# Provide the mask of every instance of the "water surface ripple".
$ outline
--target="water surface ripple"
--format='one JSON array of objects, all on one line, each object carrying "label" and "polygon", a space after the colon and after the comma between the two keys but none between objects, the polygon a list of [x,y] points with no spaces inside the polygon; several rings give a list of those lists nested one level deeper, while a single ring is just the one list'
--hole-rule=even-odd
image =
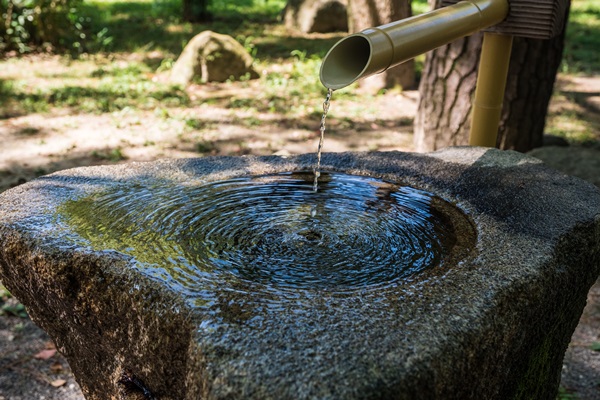
[{"label": "water surface ripple", "polygon": [[61,214],[76,232],[96,250],[113,249],[135,257],[138,267],[155,277],[163,280],[176,289],[195,297],[219,287],[235,291],[254,286],[273,291],[318,290],[341,292],[387,285],[441,263],[456,241],[456,234],[446,215],[435,203],[444,203],[441,199],[423,191],[371,178],[337,173],[323,173],[319,180],[319,192],[313,192],[313,171],[238,178],[194,186],[174,185],[147,187],[140,185],[130,185],[66,203]]}]

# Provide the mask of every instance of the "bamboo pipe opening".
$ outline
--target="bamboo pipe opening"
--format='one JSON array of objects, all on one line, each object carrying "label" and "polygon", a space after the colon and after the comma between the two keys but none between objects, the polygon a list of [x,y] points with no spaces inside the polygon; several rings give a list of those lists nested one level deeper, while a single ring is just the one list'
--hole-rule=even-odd
[{"label": "bamboo pipe opening", "polygon": [[339,42],[328,53],[331,61],[323,64],[321,71],[321,80],[328,83],[328,87],[332,89],[338,89],[347,86],[349,82],[353,82],[359,79],[363,75],[371,60],[372,54],[371,43],[365,37],[357,35],[352,35]]}]

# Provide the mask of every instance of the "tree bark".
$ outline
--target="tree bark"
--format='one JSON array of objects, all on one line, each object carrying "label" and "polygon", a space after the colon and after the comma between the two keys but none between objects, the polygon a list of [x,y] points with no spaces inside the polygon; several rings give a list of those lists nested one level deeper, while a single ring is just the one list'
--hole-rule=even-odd
[{"label": "tree bark", "polygon": [[[414,142],[416,151],[431,151],[448,146],[468,144],[468,139],[470,124],[471,102],[475,89],[477,70],[483,35],[479,33],[437,49],[427,54],[419,89],[420,99],[414,125]],[[497,147],[525,152],[542,145],[546,114],[558,68],[561,62],[564,40],[564,27],[562,33],[557,37],[547,40],[529,39],[516,37],[514,40],[502,113],[498,134]]]},{"label": "tree bark", "polygon": [[[348,0],[348,24],[350,32],[358,32],[364,29],[388,23],[411,16],[411,0]],[[375,92],[381,89],[399,86],[405,89],[413,88],[415,84],[414,60],[411,60],[403,64],[371,77],[361,80],[359,83],[362,88]]]},{"label": "tree bark", "polygon": [[476,34],[437,49],[427,54],[419,88],[420,98],[414,124],[414,142],[416,151],[430,151],[447,146],[467,144],[471,109],[471,100],[475,88],[479,58],[481,48],[482,34]]},{"label": "tree bark", "polygon": [[564,31],[558,36],[549,40],[539,40],[520,38],[515,38],[509,70],[509,77],[503,105],[503,111],[500,123],[497,147],[525,152],[542,145],[548,106],[552,95],[557,72],[561,62],[564,45]]},{"label": "tree bark", "polygon": [[194,23],[203,22],[208,22],[212,20],[212,14],[207,10],[211,0],[183,0],[182,5],[182,17],[185,22],[190,22]]},{"label": "tree bark", "polygon": [[281,16],[286,27],[292,29],[296,29],[303,33],[307,33],[318,32],[322,33],[331,32],[348,32],[347,0],[288,0]]}]

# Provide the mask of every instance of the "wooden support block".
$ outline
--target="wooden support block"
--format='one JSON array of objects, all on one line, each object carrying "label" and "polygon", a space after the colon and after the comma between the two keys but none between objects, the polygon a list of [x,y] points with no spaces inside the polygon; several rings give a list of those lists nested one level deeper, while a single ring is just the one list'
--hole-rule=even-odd
[{"label": "wooden support block", "polygon": [[[565,21],[565,13],[569,3],[569,0],[508,0],[510,9],[509,14],[505,21],[486,30],[486,31],[515,36],[539,39],[548,39],[553,37],[561,32]],[[443,0],[441,5],[446,6],[457,3],[462,0]]]}]

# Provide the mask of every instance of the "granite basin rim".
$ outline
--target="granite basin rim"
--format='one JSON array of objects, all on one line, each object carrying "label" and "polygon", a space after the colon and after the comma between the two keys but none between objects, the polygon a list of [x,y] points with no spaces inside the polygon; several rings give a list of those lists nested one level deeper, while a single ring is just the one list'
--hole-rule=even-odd
[{"label": "granite basin rim", "polygon": [[[456,148],[425,155],[392,152],[324,154],[323,170],[371,176],[429,191],[457,205],[473,219],[477,233],[477,248],[456,267],[431,272],[427,277],[402,284],[385,293],[354,293],[348,297],[324,293],[302,313],[290,306],[273,318],[244,319],[238,310],[229,310],[229,319],[218,325],[186,308],[185,301],[131,268],[132,258],[111,252],[97,252],[65,245],[69,232],[56,229],[48,215],[67,196],[75,198],[100,190],[103,185],[168,181],[186,183],[312,168],[315,156],[215,158],[166,161],[74,169],[49,175],[0,195],[0,238],[6,244],[0,255],[0,276],[17,296],[26,298],[28,292],[49,291],[60,310],[69,309],[76,320],[67,326],[73,337],[61,336],[50,320],[66,315],[46,316],[29,300],[33,318],[50,332],[70,360],[84,390],[92,398],[119,390],[115,379],[126,369],[134,371],[159,398],[228,398],[232,397],[257,398],[364,398],[366,393],[406,393],[406,398],[424,392],[427,399],[465,393],[458,383],[452,384],[450,378],[472,379],[480,346],[491,360],[508,362],[516,350],[500,346],[503,340],[537,319],[542,330],[558,324],[555,319],[535,317],[545,301],[562,310],[567,306],[550,283],[582,281],[591,286],[599,271],[598,256],[600,195],[595,187],[545,168],[535,159],[515,153],[475,148]],[[490,399],[515,393],[529,363],[515,362],[509,372],[490,365]],[[176,372],[185,378],[185,388],[174,389],[168,380],[174,377],[140,367],[152,359],[159,365],[177,365]],[[27,265],[26,275],[57,284],[25,289],[9,271]],[[76,360],[84,355],[103,360],[102,374],[111,378],[94,383],[87,378],[94,368]],[[591,267],[582,272],[568,259],[590,247]],[[96,350],[86,354],[84,342],[93,339],[111,347],[112,359]],[[118,334],[138,332],[147,345],[132,343]],[[220,307],[245,307],[238,298],[226,297]],[[515,348],[534,347],[535,339],[525,334]],[[67,293],[69,279],[60,278],[62,273],[79,282],[78,291]],[[559,344],[570,334],[555,334],[548,343]],[[564,314],[564,325],[576,323],[577,316]],[[473,388],[484,394],[486,382],[473,382]],[[464,359],[464,348],[473,349],[473,359]],[[165,329],[171,329],[180,336],[164,338]],[[138,284],[142,288],[125,293],[121,289]],[[160,347],[177,350],[176,354],[163,353]],[[103,286],[101,279],[110,281],[114,286]],[[448,386],[430,385],[436,379]],[[553,190],[553,199],[547,197],[548,186]],[[125,310],[118,320],[115,309]],[[377,347],[365,347],[364,343],[377,343]],[[340,382],[329,388],[329,382]]]}]

